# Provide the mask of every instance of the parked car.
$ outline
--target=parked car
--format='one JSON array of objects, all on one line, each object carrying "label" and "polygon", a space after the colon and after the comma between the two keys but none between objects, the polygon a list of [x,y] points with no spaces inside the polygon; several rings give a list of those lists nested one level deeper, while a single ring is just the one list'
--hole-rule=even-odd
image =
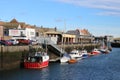
[{"label": "parked car", "polygon": [[11,45],[16,45],[20,42],[18,40],[14,39],[9,39],[11,40],[7,40],[13,44]]},{"label": "parked car", "polygon": [[38,41],[36,40],[30,40],[30,44],[33,45],[37,45],[38,43]]},{"label": "parked car", "polygon": [[18,39],[19,43],[20,44],[29,45],[30,44],[30,40],[28,39]]},{"label": "parked car", "polygon": [[6,40],[0,40],[0,45],[11,46],[12,44],[12,43]]},{"label": "parked car", "polygon": [[0,45],[8,45],[6,44],[0,40]]}]

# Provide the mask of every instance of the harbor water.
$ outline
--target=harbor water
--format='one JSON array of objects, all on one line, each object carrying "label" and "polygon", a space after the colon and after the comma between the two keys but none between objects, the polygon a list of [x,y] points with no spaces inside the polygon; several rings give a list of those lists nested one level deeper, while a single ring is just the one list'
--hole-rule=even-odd
[{"label": "harbor water", "polygon": [[70,64],[64,63],[66,64],[54,63],[50,63],[48,67],[41,69],[18,69],[3,71],[0,72],[0,80],[120,80],[120,48],[113,48],[111,52],[108,54],[102,54],[94,56],[89,57],[85,59],[83,59],[78,62],[74,64]]}]

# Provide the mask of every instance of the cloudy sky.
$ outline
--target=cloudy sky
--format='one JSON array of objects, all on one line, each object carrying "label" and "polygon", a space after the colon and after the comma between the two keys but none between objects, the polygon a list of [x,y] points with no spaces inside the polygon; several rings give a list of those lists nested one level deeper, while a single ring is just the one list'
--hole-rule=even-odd
[{"label": "cloudy sky", "polygon": [[21,22],[25,22],[28,24],[47,27],[51,27],[52,28],[57,27],[58,30],[67,31],[67,30],[84,29],[88,29],[93,35],[98,36],[108,35],[112,35],[115,37],[120,37],[120,0],[1,0],[0,3],[0,20],[3,21],[9,21],[14,18]]}]

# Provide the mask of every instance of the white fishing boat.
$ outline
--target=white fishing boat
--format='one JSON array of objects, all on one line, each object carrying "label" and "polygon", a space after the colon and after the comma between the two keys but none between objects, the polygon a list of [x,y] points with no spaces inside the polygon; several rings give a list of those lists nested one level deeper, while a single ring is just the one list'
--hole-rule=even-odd
[{"label": "white fishing boat", "polygon": [[70,54],[69,54],[72,59],[82,58],[80,57],[82,57],[82,53],[78,50],[75,50],[75,49],[71,51]]},{"label": "white fishing boat", "polygon": [[70,60],[70,56],[66,53],[60,58],[60,63],[65,63],[69,61]]},{"label": "white fishing boat", "polygon": [[100,48],[100,52],[102,53],[106,53],[104,54],[109,53],[110,53],[110,51],[107,47],[105,48]]},{"label": "white fishing boat", "polygon": [[102,41],[102,44],[100,48],[100,52],[103,53],[109,53],[110,51],[108,47],[110,46],[105,45],[104,41]]},{"label": "white fishing boat", "polygon": [[88,57],[88,53],[87,50],[82,50],[81,52],[82,58],[87,58]]}]

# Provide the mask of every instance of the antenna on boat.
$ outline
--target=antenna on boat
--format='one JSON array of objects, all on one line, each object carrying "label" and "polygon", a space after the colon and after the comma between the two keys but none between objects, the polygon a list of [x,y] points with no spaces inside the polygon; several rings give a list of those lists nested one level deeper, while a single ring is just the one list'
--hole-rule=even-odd
[{"label": "antenna on boat", "polygon": [[45,50],[47,54],[47,39],[45,42],[46,47]]}]

